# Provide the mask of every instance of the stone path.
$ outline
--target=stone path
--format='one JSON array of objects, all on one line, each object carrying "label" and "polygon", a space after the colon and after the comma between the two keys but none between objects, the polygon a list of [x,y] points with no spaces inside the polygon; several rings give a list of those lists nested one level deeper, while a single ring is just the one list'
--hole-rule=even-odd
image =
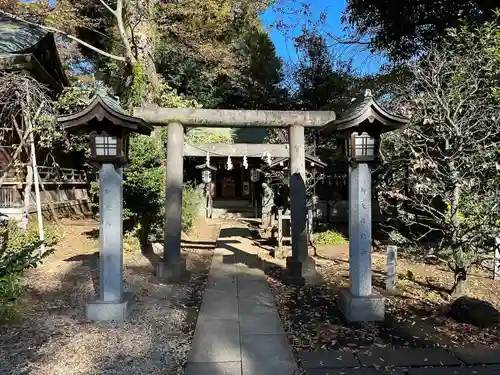
[{"label": "stone path", "polygon": [[305,371],[304,375],[381,375],[385,374],[404,375],[500,375],[500,349],[479,348],[446,350],[442,348],[435,348],[419,349],[413,348],[396,350],[387,348],[378,348],[367,352],[352,353],[344,351],[326,350],[315,352],[303,352],[298,354],[301,367]]},{"label": "stone path", "polygon": [[185,375],[293,375],[297,369],[291,347],[283,329],[271,292],[264,277],[257,247],[253,245],[248,228],[243,224],[235,224],[235,226],[223,228],[216,247],[196,327]]},{"label": "stone path", "polygon": [[252,242],[249,229],[241,223],[223,228],[216,247],[196,327],[192,345],[184,375],[382,375],[386,374],[399,375],[500,375],[500,349],[444,349],[440,348],[418,349],[413,348],[403,349],[376,348],[368,352],[352,352],[333,350],[298,353],[299,370],[292,354],[292,349],[284,331],[270,290],[265,280],[258,248]]}]

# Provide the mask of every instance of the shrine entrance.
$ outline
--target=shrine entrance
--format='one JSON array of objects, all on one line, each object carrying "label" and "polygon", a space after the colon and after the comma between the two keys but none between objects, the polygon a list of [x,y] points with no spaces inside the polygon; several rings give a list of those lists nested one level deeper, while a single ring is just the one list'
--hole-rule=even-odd
[{"label": "shrine entrance", "polygon": [[[183,278],[186,273],[186,262],[181,256],[182,193],[183,186],[184,156],[204,156],[208,153],[211,157],[228,155],[233,158],[259,157],[267,152],[273,157],[289,157],[290,193],[292,232],[292,256],[287,258],[286,273],[286,280],[290,283],[302,284],[312,282],[318,278],[314,259],[308,255],[308,240],[306,198],[306,177],[305,140],[304,127],[320,128],[335,121],[335,113],[331,111],[276,111],[240,110],[180,109],[149,106],[135,109],[134,115],[156,126],[167,126],[167,155],[164,248],[163,262],[159,264],[156,272],[159,277],[172,281]],[[237,128],[287,128],[289,135],[289,145],[268,145],[230,144],[218,147],[226,147],[225,153],[220,150],[203,150],[196,146],[193,154],[189,155],[189,147],[184,145],[184,136],[186,127]],[[221,195],[236,197],[238,193],[243,195],[243,180],[244,176],[242,172],[224,174],[220,187]],[[280,149],[281,155],[272,155],[271,148]],[[260,146],[260,150],[251,149]]]}]

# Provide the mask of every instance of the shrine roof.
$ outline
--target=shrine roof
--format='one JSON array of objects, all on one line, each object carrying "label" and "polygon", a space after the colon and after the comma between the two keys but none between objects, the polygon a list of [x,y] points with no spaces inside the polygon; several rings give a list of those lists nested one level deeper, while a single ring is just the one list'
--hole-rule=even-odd
[{"label": "shrine roof", "polygon": [[16,20],[5,15],[0,15],[0,54],[21,54],[33,47],[49,34],[48,32],[39,27],[23,22]]}]

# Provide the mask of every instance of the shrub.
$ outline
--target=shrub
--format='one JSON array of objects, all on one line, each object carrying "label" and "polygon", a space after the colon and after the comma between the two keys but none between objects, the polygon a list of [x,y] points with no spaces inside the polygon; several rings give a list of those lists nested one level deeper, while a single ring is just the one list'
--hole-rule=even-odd
[{"label": "shrub", "polygon": [[[44,254],[40,256],[39,249],[41,243],[38,238],[36,227],[32,225],[28,231],[23,231],[16,222],[10,222],[6,228],[0,229],[0,234],[3,240],[0,250],[0,321],[8,320],[12,316],[16,303],[22,296],[25,289],[23,282],[23,276],[26,270],[37,267],[43,259],[52,253],[53,249],[48,248]],[[46,240],[46,245],[49,247],[55,244],[60,239],[60,234],[53,228],[49,226],[45,232]]]},{"label": "shrub", "polygon": [[126,233],[125,234],[123,238],[123,250],[126,252],[134,252],[140,249],[141,248],[140,239],[139,227],[137,227],[132,230]]},{"label": "shrub", "polygon": [[315,245],[330,245],[345,244],[346,240],[343,235],[337,232],[328,230],[328,231],[317,233],[316,232],[313,236],[313,241]]},{"label": "shrub", "polygon": [[185,233],[191,231],[195,220],[198,216],[200,211],[200,207],[203,202],[203,196],[201,191],[191,186],[185,186],[183,190],[182,213],[182,229]]},{"label": "shrub", "polygon": [[[7,251],[15,251],[32,245],[39,242],[39,236],[37,224],[30,221],[29,229],[26,231],[20,227],[16,221],[10,221],[6,232],[8,236],[7,245]],[[61,238],[61,233],[56,227],[46,223],[44,223],[45,244],[47,248],[56,244]]]}]

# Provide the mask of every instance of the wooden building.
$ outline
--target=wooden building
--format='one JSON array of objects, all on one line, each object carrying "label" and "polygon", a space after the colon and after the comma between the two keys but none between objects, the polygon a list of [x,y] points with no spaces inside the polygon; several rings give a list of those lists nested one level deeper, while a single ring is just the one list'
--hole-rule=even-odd
[{"label": "wooden building", "polygon": [[[16,72],[30,75],[49,89],[49,95],[55,99],[65,86],[69,84],[60,59],[53,34],[40,28],[8,17],[0,14],[0,75],[4,72]],[[86,175],[83,168],[84,164],[84,155],[79,153],[66,153],[59,149],[51,150],[50,154],[35,146],[40,182],[40,192],[43,212],[48,213],[49,203],[58,211],[72,213],[88,209],[88,201]],[[24,149],[16,159],[16,168],[10,168],[5,175],[15,149],[19,143],[19,136],[13,127],[8,131],[8,124],[3,124],[7,135],[0,142],[0,176],[5,176],[0,187],[0,212],[13,218],[20,219],[23,214],[25,203],[25,190],[31,191],[30,203],[27,213],[32,214],[36,210],[34,189],[26,189],[27,171],[27,164],[30,159],[28,153]]]}]

